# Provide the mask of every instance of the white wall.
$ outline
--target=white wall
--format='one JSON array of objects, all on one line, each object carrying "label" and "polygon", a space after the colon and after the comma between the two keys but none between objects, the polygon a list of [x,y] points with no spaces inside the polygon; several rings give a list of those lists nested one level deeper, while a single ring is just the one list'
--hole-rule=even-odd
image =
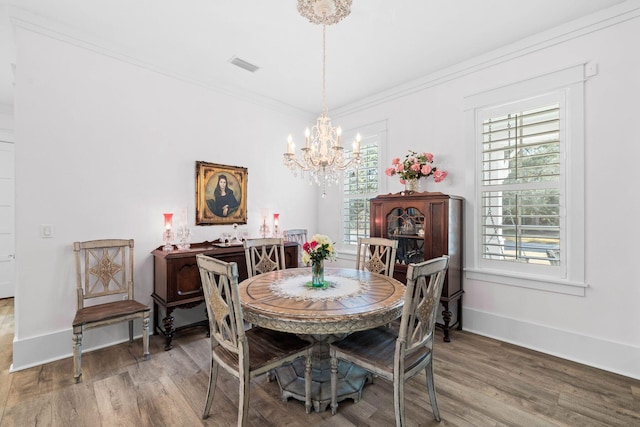
[{"label": "white wall", "polygon": [[[14,370],[69,356],[72,348],[71,323],[75,310],[75,280],[71,246],[73,241],[103,238],[135,238],[135,258],[136,299],[151,306],[153,286],[153,261],[150,252],[162,244],[162,213],[188,206],[194,242],[215,239],[230,226],[195,226],[195,161],[204,161],[248,168],[248,220],[247,229],[257,238],[262,207],[280,213],[280,227],[315,229],[316,217],[313,208],[317,195],[305,182],[293,179],[282,163],[287,134],[293,129],[303,129],[309,120],[273,111],[189,84],[96,52],[18,27],[16,33],[17,68],[15,101],[17,240],[17,285],[15,308]],[[109,331],[95,330],[85,335],[85,350],[125,338],[126,325],[118,325]],[[40,224],[53,224],[54,237],[46,240],[40,237]]]},{"label": "white wall", "polygon": [[[474,195],[465,193],[465,180],[470,172],[465,170],[465,153],[474,149],[471,141],[465,140],[464,97],[581,63],[597,62],[599,73],[585,83],[586,113],[586,207],[586,278],[589,285],[584,298],[471,280],[464,281],[464,329],[640,379],[640,274],[636,264],[640,254],[637,221],[640,209],[636,186],[640,179],[637,163],[640,153],[636,126],[640,87],[640,56],[627,46],[628,40],[640,40],[640,18],[635,18],[566,41],[547,43],[550,47],[529,49],[531,54],[520,53],[507,60],[489,56],[475,60],[475,71],[459,71],[462,67],[450,71],[455,74],[437,76],[442,82],[405,96],[335,118],[335,122],[350,130],[378,120],[388,119],[387,166],[392,157],[403,157],[407,150],[430,151],[436,155],[436,164],[451,173],[440,185],[430,181],[430,190],[465,196],[468,210]],[[339,227],[322,215],[318,226],[329,234],[339,235]],[[339,198],[335,193],[328,196],[327,212],[336,209]],[[396,179],[386,178],[390,181],[392,193],[402,189]],[[482,65],[491,61],[496,63],[492,66]]]}]

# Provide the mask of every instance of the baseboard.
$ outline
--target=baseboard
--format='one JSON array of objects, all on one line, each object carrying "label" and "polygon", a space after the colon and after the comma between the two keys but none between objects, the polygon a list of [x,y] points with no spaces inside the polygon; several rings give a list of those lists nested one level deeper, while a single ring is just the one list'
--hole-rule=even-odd
[{"label": "baseboard", "polygon": [[[15,372],[69,357],[73,355],[72,328],[64,330],[44,335],[21,339],[14,337],[13,344],[13,362],[10,367],[9,372]],[[86,331],[83,335],[83,353],[129,341],[128,322],[122,323]],[[140,338],[142,334],[141,322],[134,322],[134,338]]]},{"label": "baseboard", "polygon": [[640,348],[624,343],[617,342],[542,325],[526,322],[521,320],[473,309],[463,308],[464,330],[555,356],[636,379],[640,379]]}]

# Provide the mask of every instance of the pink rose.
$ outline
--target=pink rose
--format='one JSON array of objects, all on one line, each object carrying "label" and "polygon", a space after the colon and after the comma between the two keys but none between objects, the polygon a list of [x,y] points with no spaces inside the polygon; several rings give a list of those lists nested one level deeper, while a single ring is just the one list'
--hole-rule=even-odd
[{"label": "pink rose", "polygon": [[400,179],[399,181],[401,185],[403,185],[407,182],[403,179]]},{"label": "pink rose", "polygon": [[395,168],[391,167],[386,169],[385,170],[385,174],[388,176],[393,176],[397,173],[396,172]]},{"label": "pink rose", "polygon": [[431,153],[425,152],[423,154],[429,163],[432,163],[434,158],[433,154]]},{"label": "pink rose", "polygon": [[419,172],[421,168],[419,163],[413,163],[410,167],[410,169],[414,171]]},{"label": "pink rose", "polygon": [[434,173],[434,181],[438,183],[445,179],[448,174],[448,172],[440,170],[436,170]]},{"label": "pink rose", "polygon": [[398,158],[394,158],[392,161],[392,165],[396,165],[400,163],[400,159]]},{"label": "pink rose", "polygon": [[429,165],[423,165],[420,171],[422,175],[427,176],[431,173],[432,169],[433,168]]},{"label": "pink rose", "polygon": [[397,172],[399,172],[399,173],[404,171],[404,165],[401,163],[400,162],[397,166]]}]

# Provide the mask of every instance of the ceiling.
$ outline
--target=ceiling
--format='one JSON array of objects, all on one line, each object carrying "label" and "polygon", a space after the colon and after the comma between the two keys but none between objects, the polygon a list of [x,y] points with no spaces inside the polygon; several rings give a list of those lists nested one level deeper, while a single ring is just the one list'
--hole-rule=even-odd
[{"label": "ceiling", "polygon": [[[12,22],[27,22],[62,35],[69,40],[79,40],[151,68],[207,87],[312,113],[319,113],[321,105],[321,80],[322,28],[307,21],[297,13],[295,0],[0,0],[0,104],[13,104],[13,65],[15,61]],[[336,25],[327,27],[327,100],[329,109],[338,108],[417,79],[565,23],[624,2],[620,0],[353,0],[351,15]],[[234,55],[261,68],[254,74],[228,63]]]}]

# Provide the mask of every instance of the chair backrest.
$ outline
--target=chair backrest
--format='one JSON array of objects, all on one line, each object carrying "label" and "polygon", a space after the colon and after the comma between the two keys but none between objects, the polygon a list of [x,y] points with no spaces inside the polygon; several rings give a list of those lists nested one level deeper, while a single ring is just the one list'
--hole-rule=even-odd
[{"label": "chair backrest", "polygon": [[84,308],[85,300],[116,295],[125,295],[127,299],[133,300],[134,296],[133,275],[133,257],[134,239],[106,239],[81,242],[74,242],[73,247],[75,255],[76,272],[77,304],[79,309]]},{"label": "chair backrest", "polygon": [[241,367],[243,362],[248,360],[248,352],[244,330],[244,325],[238,290],[238,268],[235,262],[227,263],[223,261],[197,253],[196,258],[200,274],[210,327],[210,335],[212,348],[219,345],[229,351],[238,355]]},{"label": "chair backrest", "polygon": [[437,310],[449,261],[449,257],[447,255],[418,263],[409,264],[407,271],[407,283],[405,297],[396,350],[396,356],[404,357],[413,352],[426,349],[432,349],[434,332]]},{"label": "chair backrest", "polygon": [[285,261],[284,240],[281,238],[263,238],[259,239],[249,239],[244,241],[245,256],[246,260],[248,277],[252,277],[259,274],[275,270],[283,270],[286,268]]},{"label": "chair backrest", "polygon": [[298,265],[301,266],[303,265],[302,260],[302,245],[308,240],[307,236],[308,234],[307,229],[292,229],[283,231],[284,240],[287,241],[294,242],[298,243]]},{"label": "chair backrest", "polygon": [[367,270],[371,272],[382,274],[393,278],[396,257],[396,253],[399,241],[385,238],[371,237],[373,238],[358,238],[356,262],[356,269],[361,270]]}]

